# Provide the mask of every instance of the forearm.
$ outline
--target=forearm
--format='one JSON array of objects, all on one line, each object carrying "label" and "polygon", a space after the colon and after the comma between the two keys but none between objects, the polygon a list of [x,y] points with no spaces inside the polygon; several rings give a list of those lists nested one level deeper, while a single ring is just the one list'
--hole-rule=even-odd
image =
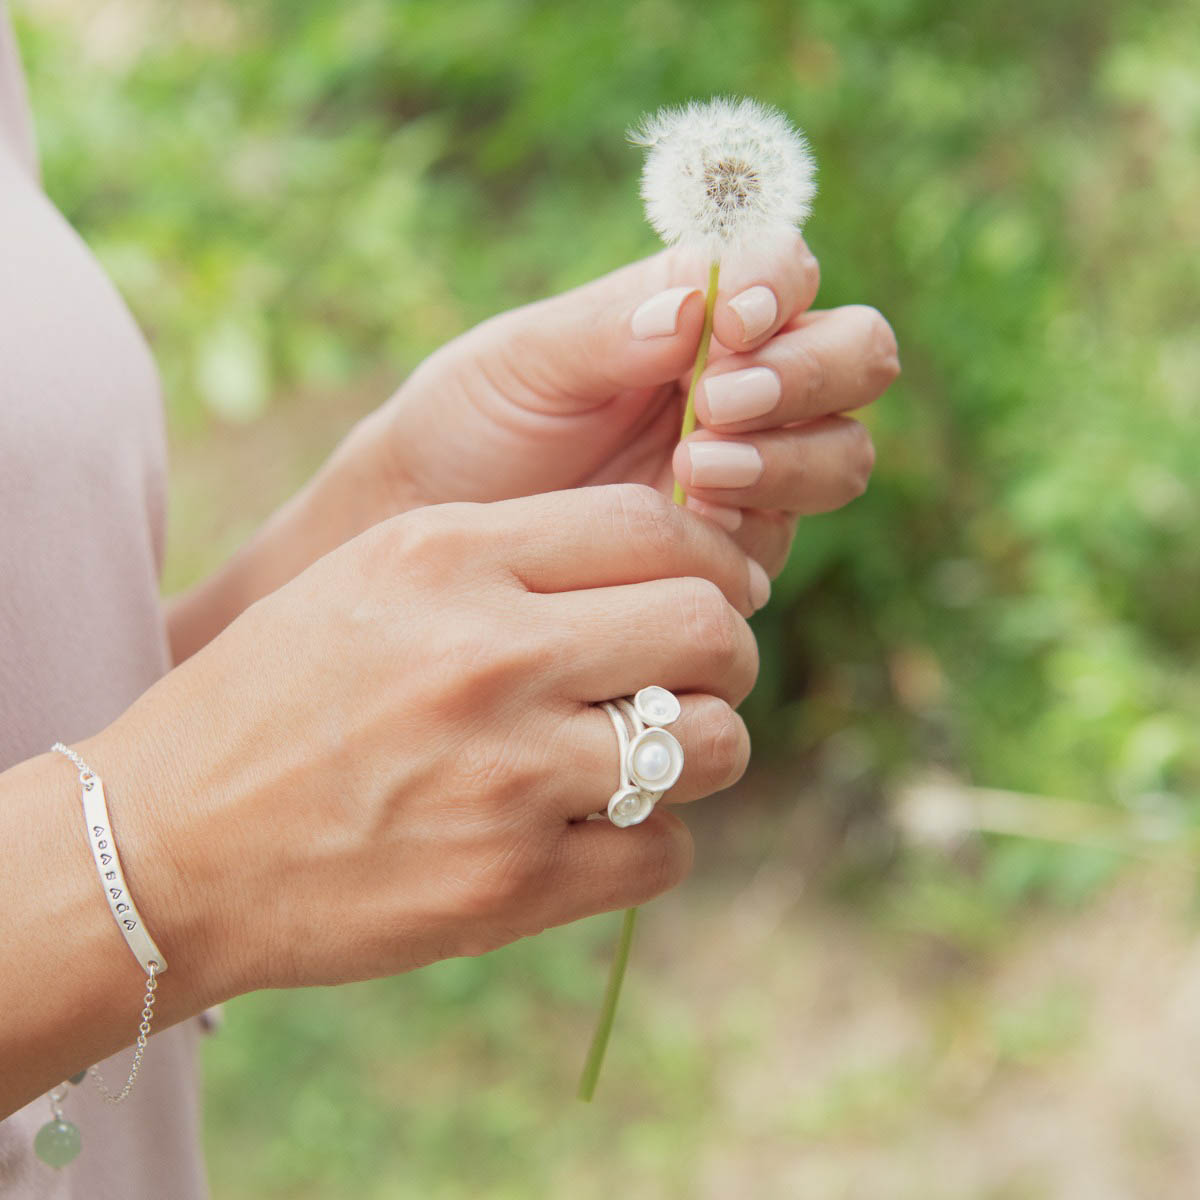
[{"label": "forearm", "polygon": [[[5,1014],[0,1029],[0,1118],[7,1116],[59,1082],[135,1042],[146,978],[113,919],[90,851],[80,799],[78,772],[59,754],[45,754],[0,773],[0,846],[4,846],[4,868],[0,873],[0,1010]],[[221,957],[211,916],[179,870],[180,849],[168,834],[167,823],[175,806],[168,771],[142,739],[132,739],[120,724],[75,746],[104,782],[114,833],[129,890],[169,966],[158,986],[153,1025],[157,1032],[228,996],[218,966]]]},{"label": "forearm", "polygon": [[252,603],[282,586],[319,558],[381,520],[421,504],[402,483],[395,483],[389,465],[379,461],[379,440],[371,435],[368,418],[352,431],[312,480],[274,513],[245,545],[218,571],[167,602],[169,636],[173,662],[180,663],[204,646]]}]

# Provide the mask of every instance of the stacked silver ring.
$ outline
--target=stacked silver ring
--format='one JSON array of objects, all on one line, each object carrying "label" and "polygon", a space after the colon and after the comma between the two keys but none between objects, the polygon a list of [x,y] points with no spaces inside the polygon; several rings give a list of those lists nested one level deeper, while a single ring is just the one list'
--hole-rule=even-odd
[{"label": "stacked silver ring", "polygon": [[675,721],[681,713],[680,702],[674,694],[662,687],[648,685],[633,696],[600,703],[612,722],[618,741],[620,768],[619,786],[608,802],[607,813],[611,822],[620,827],[633,826],[645,820],[664,793],[679,780],[685,757],[680,742],[664,728]]}]

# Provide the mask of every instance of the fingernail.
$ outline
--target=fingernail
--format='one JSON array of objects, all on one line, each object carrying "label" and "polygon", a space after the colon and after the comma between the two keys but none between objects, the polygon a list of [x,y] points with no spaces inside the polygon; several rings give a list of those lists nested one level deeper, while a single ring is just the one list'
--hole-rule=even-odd
[{"label": "fingernail", "polygon": [[749,582],[749,592],[751,603],[755,611],[762,609],[768,603],[771,592],[770,580],[764,568],[753,558],[748,558]]},{"label": "fingernail", "polygon": [[642,340],[673,335],[677,332],[679,315],[684,302],[698,290],[688,287],[675,287],[661,292],[642,303],[634,312],[631,319],[631,333],[635,339]]},{"label": "fingernail", "polygon": [[691,467],[691,485],[699,487],[740,488],[752,486],[762,474],[763,462],[756,448],[751,444],[722,441],[693,441],[687,446]]},{"label": "fingernail", "polygon": [[772,290],[766,286],[760,285],[748,289],[730,300],[729,306],[740,321],[743,332],[743,340],[749,341],[755,339],[769,328],[775,322],[778,312],[778,303]]},{"label": "fingernail", "polygon": [[768,367],[755,367],[722,374],[709,378],[704,385],[707,398],[711,424],[728,424],[753,419],[764,415],[776,407],[781,397],[781,382],[777,373]]},{"label": "fingernail", "polygon": [[741,525],[743,521],[743,514],[740,508],[711,504],[690,496],[686,501],[687,508],[712,521],[729,532],[735,532]]}]

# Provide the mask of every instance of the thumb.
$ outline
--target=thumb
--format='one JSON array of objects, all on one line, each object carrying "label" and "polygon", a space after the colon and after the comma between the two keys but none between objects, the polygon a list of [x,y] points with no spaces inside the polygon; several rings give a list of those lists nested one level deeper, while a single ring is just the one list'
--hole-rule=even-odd
[{"label": "thumb", "polygon": [[[662,286],[661,272],[637,272],[637,264],[569,292],[516,310],[492,323],[493,351],[501,355],[506,375],[537,395],[548,412],[582,412],[601,405],[619,391],[657,387],[678,379],[694,361],[704,319],[704,292],[699,286]],[[654,275],[650,288],[645,286],[646,277]]]}]

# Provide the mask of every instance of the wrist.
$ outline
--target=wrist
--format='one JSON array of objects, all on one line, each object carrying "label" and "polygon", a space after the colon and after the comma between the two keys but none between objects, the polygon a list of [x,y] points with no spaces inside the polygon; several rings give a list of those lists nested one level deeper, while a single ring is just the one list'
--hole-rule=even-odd
[{"label": "wrist", "polygon": [[375,422],[369,417],[355,426],[314,477],[269,517],[259,530],[218,570],[168,603],[167,622],[173,663],[179,664],[205,645],[251,604],[281,587],[321,557],[384,519],[423,504],[391,454]]},{"label": "wrist", "polygon": [[410,447],[392,431],[392,409],[398,399],[394,396],[390,402],[368,414],[356,423],[310,483],[308,502],[316,510],[344,512],[346,524],[355,527],[342,541],[390,517],[420,508],[434,502],[421,486],[418,472],[408,458]]},{"label": "wrist", "polygon": [[[113,835],[129,890],[149,933],[170,965],[160,985],[171,995],[170,1008],[184,1017],[238,994],[240,981],[220,893],[220,863],[213,831],[204,821],[202,799],[185,791],[187,770],[178,747],[172,744],[170,716],[158,704],[153,728],[146,728],[137,705],[98,735],[72,745],[104,784]],[[200,743],[203,735],[192,722],[189,740]],[[115,954],[133,957],[117,936]],[[78,836],[86,851],[87,839],[80,815]],[[77,779],[66,776],[74,791]]]}]

